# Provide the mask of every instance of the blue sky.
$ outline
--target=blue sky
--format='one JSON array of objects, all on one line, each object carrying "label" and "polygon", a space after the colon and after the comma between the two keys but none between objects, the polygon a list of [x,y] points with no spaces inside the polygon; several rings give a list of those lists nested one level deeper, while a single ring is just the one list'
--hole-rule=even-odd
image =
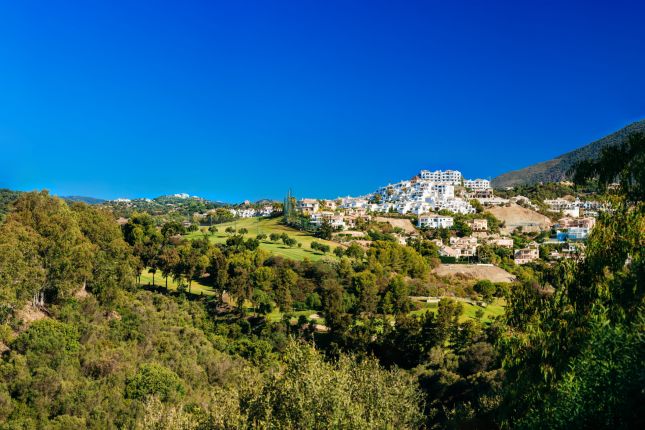
[{"label": "blue sky", "polygon": [[0,2],[0,187],[26,190],[46,188],[59,195],[86,195],[107,198],[145,196],[184,192],[225,201],[282,197],[289,187],[299,196],[331,197],[369,192],[383,184],[410,177],[420,169],[457,168],[468,177],[489,177],[567,152],[645,116],[645,4],[641,1],[528,2],[364,1],[117,1],[34,1]]}]

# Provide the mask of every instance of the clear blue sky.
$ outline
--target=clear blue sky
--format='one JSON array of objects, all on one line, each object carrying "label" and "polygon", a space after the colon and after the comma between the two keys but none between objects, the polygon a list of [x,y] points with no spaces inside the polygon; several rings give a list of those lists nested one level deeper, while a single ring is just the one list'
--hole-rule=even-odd
[{"label": "clear blue sky", "polygon": [[226,201],[282,197],[289,187],[299,196],[331,197],[369,192],[383,184],[412,176],[421,168],[457,168],[468,177],[489,177],[570,151],[645,116],[645,1],[518,2],[296,0],[290,1],[23,1],[0,2],[0,187],[26,190],[46,188],[59,195],[86,195],[106,198],[147,196],[183,192]]}]

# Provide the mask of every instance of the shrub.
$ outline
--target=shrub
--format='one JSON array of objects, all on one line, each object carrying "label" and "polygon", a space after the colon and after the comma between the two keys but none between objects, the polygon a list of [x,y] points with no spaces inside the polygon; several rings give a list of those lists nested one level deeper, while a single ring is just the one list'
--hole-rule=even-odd
[{"label": "shrub", "polygon": [[135,375],[127,381],[126,388],[126,397],[133,399],[144,399],[150,396],[157,396],[160,400],[165,401],[174,399],[185,394],[185,389],[181,379],[178,375],[171,370],[163,366],[156,364],[143,364]]}]

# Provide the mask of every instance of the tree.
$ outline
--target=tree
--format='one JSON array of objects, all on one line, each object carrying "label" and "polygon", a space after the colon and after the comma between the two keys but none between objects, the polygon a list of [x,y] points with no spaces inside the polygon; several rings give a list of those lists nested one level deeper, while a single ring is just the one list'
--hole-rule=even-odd
[{"label": "tree", "polygon": [[143,364],[134,376],[127,381],[126,390],[126,397],[133,399],[144,399],[150,396],[156,396],[163,401],[170,401],[184,395],[186,391],[183,382],[179,376],[171,370],[163,366],[156,364]]},{"label": "tree", "polygon": [[179,279],[184,278],[188,285],[188,291],[190,294],[193,279],[197,276],[203,275],[209,264],[209,260],[207,256],[203,254],[197,246],[195,246],[196,242],[195,240],[194,242],[185,244],[178,248],[179,258],[176,274],[179,275]]},{"label": "tree", "polygon": [[251,278],[252,282],[255,289],[259,289],[266,292],[270,291],[272,283],[275,278],[274,270],[270,267],[263,266],[258,268],[252,273]]},{"label": "tree", "polygon": [[169,246],[165,246],[162,251],[159,257],[159,267],[162,272],[162,275],[165,279],[165,286],[168,290],[168,278],[173,272],[180,262],[180,257],[178,252],[176,248]]},{"label": "tree", "polygon": [[26,227],[14,220],[10,220],[0,225],[0,285],[3,285],[0,289],[0,323],[4,322],[11,314],[27,300],[38,294],[45,282],[47,275],[47,271],[43,264],[39,243],[41,238],[34,230]]},{"label": "tree", "polygon": [[491,303],[496,292],[496,287],[491,281],[487,280],[480,280],[474,285],[474,289],[477,293],[481,295],[483,299],[486,303]]},{"label": "tree", "polygon": [[402,276],[396,276],[389,283],[386,294],[390,293],[388,300],[391,304],[391,311],[395,314],[406,314],[411,310],[412,306],[409,295],[409,288]]},{"label": "tree", "polygon": [[351,258],[358,259],[363,258],[365,254],[365,252],[362,247],[355,242],[352,242],[349,246],[345,251],[345,255]]},{"label": "tree", "polygon": [[294,239],[287,236],[281,238],[284,244],[285,245],[291,247],[295,246],[298,242]]},{"label": "tree", "polygon": [[172,236],[178,235],[182,235],[186,234],[186,229],[183,224],[177,221],[170,221],[163,224],[161,228],[161,232],[164,238],[167,240]]},{"label": "tree", "polygon": [[[44,279],[38,290],[34,292],[33,301],[36,305],[44,305],[46,301],[53,301],[66,298],[85,285],[92,276],[95,247],[83,234],[75,216],[63,200],[50,197],[47,192],[22,193],[13,205],[13,211],[7,216],[6,223],[18,223],[26,228],[13,239],[34,240],[38,247],[33,249],[33,244],[27,244],[25,248],[30,253],[36,251],[38,256],[30,254],[27,259],[41,264],[44,269]],[[17,230],[21,229],[14,225]]]},{"label": "tree", "polygon": [[248,252],[232,254],[228,259],[228,281],[227,283],[230,295],[236,300],[239,311],[243,311],[244,305],[244,301],[252,299],[253,289],[253,285],[250,281],[250,277],[254,267]]},{"label": "tree", "polygon": [[330,249],[329,245],[324,244],[314,241],[313,241],[310,246],[312,250],[320,251],[320,252],[324,254],[330,251]]},{"label": "tree", "polygon": [[115,223],[112,213],[102,208],[82,203],[70,203],[69,207],[73,211],[82,234],[92,245],[92,265],[91,272],[84,282],[87,290],[103,301],[112,299],[117,289],[130,287],[134,278],[134,266],[135,262],[130,248],[124,240],[123,234],[119,226]]},{"label": "tree", "polygon": [[289,268],[281,268],[278,272],[275,281],[275,289],[274,293],[277,304],[283,312],[290,310],[293,302],[291,292],[297,284],[298,276],[296,272]]},{"label": "tree", "polygon": [[561,262],[545,275],[545,286],[534,282],[526,282],[512,290],[505,317],[508,328],[500,340],[500,350],[506,374],[499,420],[507,425],[530,428],[538,425],[553,428],[613,427],[620,428],[636,428],[642,424],[642,416],[634,412],[644,402],[642,387],[643,338],[642,334],[643,306],[645,295],[645,259],[643,243],[645,235],[645,206],[643,191],[645,187],[645,138],[641,135],[631,135],[624,144],[605,148],[597,160],[580,163],[573,173],[578,186],[594,178],[604,188],[618,178],[621,187],[612,197],[612,212],[600,216],[588,241],[585,259],[579,262]]},{"label": "tree", "polygon": [[243,227],[244,228],[240,228],[238,231],[239,234],[244,235],[248,233],[248,229]]},{"label": "tree", "polygon": [[229,222],[235,219],[235,217],[229,209],[223,208],[218,208],[208,213],[209,223],[212,224],[219,224]]},{"label": "tree", "polygon": [[236,231],[236,229],[231,226],[227,226],[229,227],[226,227],[225,232],[228,234],[234,234]]},{"label": "tree", "polygon": [[355,274],[352,279],[352,287],[359,299],[358,304],[358,311],[370,314],[375,313],[378,302],[378,288],[376,284],[376,278],[373,273],[365,271]]},{"label": "tree", "polygon": [[316,237],[318,237],[325,240],[331,240],[334,230],[331,224],[328,220],[324,219],[320,227],[316,230]]},{"label": "tree", "polygon": [[134,255],[141,261],[137,268],[139,277],[143,269],[152,265],[156,266],[157,256],[161,250],[162,236],[161,232],[156,228],[155,221],[151,215],[144,213],[135,213],[122,228],[125,240],[132,246]]},{"label": "tree", "polygon": [[208,254],[208,264],[207,271],[210,275],[207,279],[208,284],[212,286],[215,290],[219,292],[219,300],[222,302],[223,294],[228,285],[228,279],[229,263],[223,252],[217,247],[210,247]]}]

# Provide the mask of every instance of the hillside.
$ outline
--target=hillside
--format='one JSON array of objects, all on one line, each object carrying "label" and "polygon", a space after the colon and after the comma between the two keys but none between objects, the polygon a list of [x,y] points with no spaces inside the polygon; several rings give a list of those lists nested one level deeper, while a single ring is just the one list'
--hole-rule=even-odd
[{"label": "hillside", "polygon": [[615,145],[619,143],[628,135],[635,132],[645,132],[645,120],[641,120],[633,123],[611,134],[578,149],[572,151],[550,160],[542,162],[517,170],[505,173],[493,179],[491,183],[494,188],[501,188],[505,187],[538,183],[539,182],[558,182],[567,179],[567,172],[576,162],[587,159],[594,159],[599,156],[603,147]]},{"label": "hillside", "polygon": [[487,210],[496,217],[496,218],[505,223],[505,227],[501,228],[501,232],[504,234],[508,234],[518,227],[522,227],[525,232],[530,231],[536,232],[548,229],[552,224],[549,218],[541,214],[530,209],[525,208],[518,205],[512,205],[509,207],[494,207]]},{"label": "hillside", "polygon": [[81,202],[93,205],[94,204],[101,204],[106,202],[106,200],[98,198],[83,196],[65,196],[61,198],[67,201],[76,202]]}]

